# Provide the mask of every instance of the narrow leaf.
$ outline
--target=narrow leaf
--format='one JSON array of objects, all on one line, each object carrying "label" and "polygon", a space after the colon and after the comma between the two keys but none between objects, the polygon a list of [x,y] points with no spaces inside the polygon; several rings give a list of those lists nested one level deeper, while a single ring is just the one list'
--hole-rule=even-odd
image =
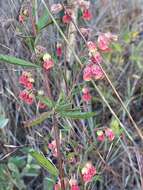
[{"label": "narrow leaf", "polygon": [[37,27],[38,31],[39,31],[45,27],[48,23],[49,19],[48,12],[46,9],[43,14],[39,19],[38,24],[37,22]]},{"label": "narrow leaf", "polygon": [[59,114],[63,117],[74,119],[87,119],[95,115],[95,113],[93,112],[83,112],[76,111],[72,112],[60,112]]},{"label": "narrow leaf", "polygon": [[32,127],[40,124],[44,121],[51,116],[52,112],[45,112],[41,114],[34,119],[30,120],[25,122],[25,127]]},{"label": "narrow leaf", "polygon": [[49,173],[57,177],[58,175],[58,171],[55,165],[47,158],[40,153],[34,150],[31,150],[30,153],[33,158],[38,162],[38,164],[48,171]]},{"label": "narrow leaf", "polygon": [[41,66],[32,63],[28,61],[22,60],[24,59],[17,58],[13,56],[11,56],[0,54],[0,61],[3,61],[8,63],[11,64],[19,66],[33,67],[37,68]]}]

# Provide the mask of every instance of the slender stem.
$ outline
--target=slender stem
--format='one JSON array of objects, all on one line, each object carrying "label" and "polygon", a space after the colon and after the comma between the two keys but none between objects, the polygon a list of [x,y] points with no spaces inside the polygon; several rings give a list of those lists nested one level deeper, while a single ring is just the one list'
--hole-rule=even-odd
[{"label": "slender stem", "polygon": [[64,190],[65,190],[64,177],[64,172],[63,168],[62,164],[63,166],[62,161],[62,157],[60,149],[60,145],[59,130],[57,124],[57,120],[56,115],[53,115],[53,121],[54,133],[56,142],[57,152],[58,167],[59,169],[59,176],[61,184],[61,189]]},{"label": "slender stem", "polygon": [[[62,157],[60,149],[60,142],[59,133],[59,129],[57,123],[58,125],[57,119],[55,113],[53,116],[53,120],[54,134],[56,142],[57,152],[58,167],[59,171],[59,176],[61,184],[61,189],[64,190],[65,190],[64,177],[64,172],[62,164]],[[44,73],[45,79],[45,88],[47,89],[47,93],[50,98],[53,99],[50,86],[49,81],[49,71],[48,73]]]},{"label": "slender stem", "polygon": [[[29,7],[29,16],[31,21],[33,33],[34,37],[36,37],[37,31],[36,33],[36,28],[34,19],[32,13],[32,6],[30,2]],[[33,3],[32,2],[32,4],[33,4]]]}]

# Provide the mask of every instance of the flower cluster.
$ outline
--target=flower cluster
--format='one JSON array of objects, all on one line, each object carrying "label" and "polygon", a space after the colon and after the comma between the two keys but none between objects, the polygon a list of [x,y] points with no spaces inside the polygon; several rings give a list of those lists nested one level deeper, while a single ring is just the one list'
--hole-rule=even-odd
[{"label": "flower cluster", "polygon": [[82,13],[82,18],[86,21],[90,21],[92,19],[92,15],[89,9],[90,5],[90,1],[81,0],[77,0],[77,3],[81,9]]},{"label": "flower cluster", "polygon": [[45,55],[44,53],[43,60],[43,68],[46,70],[48,70],[54,66],[54,61],[52,59],[50,54],[46,53]]},{"label": "flower cluster", "polygon": [[91,41],[87,42],[87,46],[89,53],[89,64],[84,68],[83,73],[83,80],[88,81],[92,80],[93,79],[97,80],[99,79],[103,79],[104,77],[104,73],[100,65],[102,62],[103,60],[100,51],[103,52],[109,52],[111,50],[110,45],[112,41],[116,41],[117,40],[117,36],[109,32],[105,33],[101,33],[98,37],[97,42],[97,44]]},{"label": "flower cluster", "polygon": [[[90,21],[92,19],[92,15],[89,9],[90,5],[90,1],[81,0],[77,0],[74,2],[77,6],[78,5],[82,12],[82,18],[86,21]],[[64,16],[62,18],[63,23],[65,24],[69,24],[72,20],[72,9],[68,8],[67,7],[64,11]],[[64,7],[63,8],[62,4],[58,3],[57,4],[53,4],[51,7],[51,11],[53,14],[57,14],[62,11]]]},{"label": "flower cluster", "polygon": [[109,32],[105,33],[101,33],[98,38],[98,42],[97,40],[98,44],[98,48],[103,51],[105,52],[109,52],[111,49],[109,47],[111,42],[113,41],[117,41],[118,38],[117,35],[115,35]]},{"label": "flower cluster", "polygon": [[57,151],[56,140],[53,140],[52,142],[48,144],[48,147],[51,151],[53,156],[55,157],[59,156],[57,155]]},{"label": "flower cluster", "polygon": [[83,92],[82,96],[82,100],[86,102],[89,102],[92,98],[91,94],[90,93],[88,88],[86,87],[82,89],[82,94]]},{"label": "flower cluster", "polygon": [[71,189],[72,190],[80,190],[79,186],[78,185],[77,180],[73,178],[71,178],[69,182]]},{"label": "flower cluster", "polygon": [[33,88],[34,79],[32,78],[32,74],[29,72],[23,72],[21,76],[19,78],[19,83],[25,88],[24,90],[20,92],[19,97],[21,100],[30,105],[32,104],[34,100],[34,96],[32,92],[31,92]]},{"label": "flower cluster", "polygon": [[88,64],[85,68],[83,72],[83,79],[86,81],[90,81],[93,79],[99,80],[97,79],[103,79],[104,78],[104,74],[101,69],[100,66],[93,64]]},{"label": "flower cluster", "polygon": [[83,181],[86,182],[91,182],[93,177],[96,175],[96,169],[92,164],[91,162],[87,162],[84,167],[83,167],[81,172],[82,172]]},{"label": "flower cluster", "polygon": [[34,95],[33,94],[28,92],[27,90],[24,90],[19,93],[19,98],[26,103],[30,105],[33,103],[34,99]]},{"label": "flower cluster", "polygon": [[21,76],[19,78],[19,83],[23,85],[26,89],[31,90],[33,88],[34,78],[33,80],[32,76],[30,72],[23,72]]},{"label": "flower cluster", "polygon": [[107,137],[109,141],[113,141],[115,139],[115,135],[112,129],[110,128],[106,128],[104,131],[100,130],[97,131],[97,137],[98,141],[103,142],[105,139],[105,135]]}]

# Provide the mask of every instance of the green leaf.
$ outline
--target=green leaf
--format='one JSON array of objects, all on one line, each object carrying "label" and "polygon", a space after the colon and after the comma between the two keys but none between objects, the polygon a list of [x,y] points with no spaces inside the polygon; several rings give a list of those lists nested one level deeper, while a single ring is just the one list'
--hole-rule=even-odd
[{"label": "green leaf", "polygon": [[74,119],[87,119],[94,116],[96,114],[93,112],[85,112],[75,111],[71,112],[73,111],[69,112],[65,112],[62,111],[58,113],[63,117]]},{"label": "green leaf", "polygon": [[48,171],[49,173],[57,177],[59,173],[55,165],[47,158],[44,157],[46,156],[44,156],[40,153],[34,150],[31,150],[30,153],[33,158],[38,162],[38,164]]},{"label": "green leaf", "polygon": [[37,68],[41,66],[32,63],[28,61],[22,60],[24,59],[17,58],[13,56],[11,56],[0,54],[0,61],[3,61],[8,63],[11,64],[19,66],[33,67]]},{"label": "green leaf", "polygon": [[25,127],[31,127],[36,126],[40,124],[52,115],[52,112],[45,112],[41,114],[34,119],[30,120],[25,122]]},{"label": "green leaf", "polygon": [[110,126],[112,130],[115,134],[116,135],[120,135],[122,133],[122,129],[120,128],[120,124],[119,123],[116,119],[112,119],[112,122],[111,120]]},{"label": "green leaf", "polygon": [[9,162],[8,164],[8,168],[12,171],[19,174],[19,172],[17,166],[13,163]]},{"label": "green leaf", "polygon": [[43,14],[38,21],[37,26],[36,24],[37,27],[38,32],[39,31],[45,27],[48,23],[49,19],[48,11],[46,9]]},{"label": "green leaf", "polygon": [[122,46],[118,43],[112,43],[113,48],[117,51],[121,53],[123,50]]},{"label": "green leaf", "polygon": [[7,124],[9,120],[10,119],[7,119],[2,116],[0,116],[0,129],[4,128]]},{"label": "green leaf", "polygon": [[48,108],[53,108],[55,106],[55,102],[54,102],[51,100],[46,96],[42,96],[38,95],[37,97],[40,101],[48,106]]}]

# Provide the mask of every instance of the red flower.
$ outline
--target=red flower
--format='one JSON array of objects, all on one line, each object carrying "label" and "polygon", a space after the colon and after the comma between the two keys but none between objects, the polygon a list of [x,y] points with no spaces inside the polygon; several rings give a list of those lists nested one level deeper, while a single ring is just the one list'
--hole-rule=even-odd
[{"label": "red flower", "polygon": [[105,128],[105,133],[109,140],[109,141],[113,141],[115,137],[115,135],[113,131],[111,130],[113,129],[108,128],[106,130]]},{"label": "red flower", "polygon": [[72,20],[70,15],[66,14],[65,14],[62,19],[63,23],[65,24],[69,24],[71,21]]},{"label": "red flower", "polygon": [[34,80],[31,76],[31,73],[29,72],[23,72],[21,76],[19,78],[19,83],[23,85],[23,86],[29,90],[31,90],[33,88],[33,84]]},{"label": "red flower", "polygon": [[97,133],[97,137],[98,141],[103,142],[105,140],[105,136],[103,131],[102,130],[98,130]]},{"label": "red flower", "polygon": [[57,44],[57,46],[56,53],[59,58],[63,57],[62,56],[62,45],[61,44]]},{"label": "red flower", "polygon": [[71,190],[80,190],[79,186],[77,185],[73,185],[72,187],[71,185]]},{"label": "red flower", "polygon": [[87,21],[91,20],[92,19],[92,15],[90,11],[88,10],[90,9],[84,9],[82,14],[82,18]]},{"label": "red flower", "polygon": [[41,102],[39,102],[39,107],[40,109],[44,109],[48,106],[47,105]]},{"label": "red flower", "polygon": [[83,92],[82,99],[83,101],[88,102],[92,99],[92,96],[91,96],[89,91],[88,88],[83,88],[82,91]]},{"label": "red flower", "polygon": [[34,98],[33,94],[29,94],[29,92],[25,90],[23,91],[21,91],[19,95],[19,98],[26,103],[30,105],[33,103],[34,99]]}]

